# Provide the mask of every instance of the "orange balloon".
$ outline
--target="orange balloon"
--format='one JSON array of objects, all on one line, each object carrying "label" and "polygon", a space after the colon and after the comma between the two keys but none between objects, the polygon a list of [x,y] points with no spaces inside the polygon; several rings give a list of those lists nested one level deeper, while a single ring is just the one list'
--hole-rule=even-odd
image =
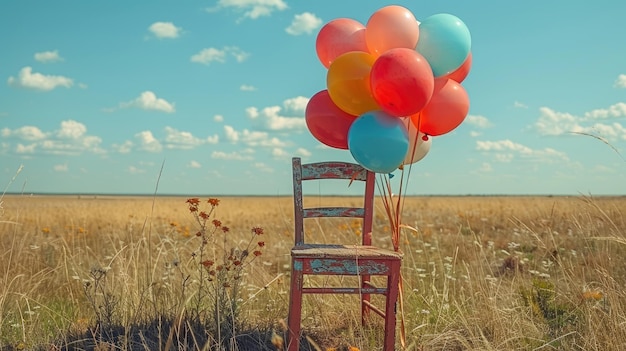
[{"label": "orange balloon", "polygon": [[366,112],[380,109],[372,94],[370,86],[370,76],[371,68],[376,59],[373,55],[364,52],[352,51],[341,55],[334,60],[330,66],[327,73],[327,89],[330,96],[335,105],[345,112],[351,115],[358,116]]},{"label": "orange balloon", "polygon": [[359,51],[368,52],[365,36],[365,26],[359,22],[355,20],[347,18],[339,18],[329,22],[320,29],[316,39],[316,52],[321,63],[327,68],[339,55],[352,51]]},{"label": "orange balloon", "polygon": [[472,63],[472,53],[470,52],[468,56],[462,65],[454,71],[441,77],[437,77],[436,79],[441,79],[445,81],[447,79],[451,79],[459,83],[460,83],[466,78],[470,71]]},{"label": "orange balloon", "polygon": [[404,48],[415,49],[418,41],[419,33],[419,24],[411,11],[404,7],[396,5],[390,5],[382,8],[373,13],[366,25],[366,30],[365,34],[368,48],[371,53],[377,56],[392,48]]},{"label": "orange balloon", "polygon": [[412,115],[411,118],[414,124],[419,125],[419,129],[422,133],[433,136],[441,135],[450,132],[461,124],[469,112],[469,96],[461,84],[451,79],[444,81],[436,81],[433,95],[429,103],[417,114]]}]

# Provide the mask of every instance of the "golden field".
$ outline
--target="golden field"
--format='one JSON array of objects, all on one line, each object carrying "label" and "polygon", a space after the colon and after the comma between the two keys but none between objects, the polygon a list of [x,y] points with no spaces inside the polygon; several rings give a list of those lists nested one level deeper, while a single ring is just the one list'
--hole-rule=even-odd
[{"label": "golden field", "polygon": [[[398,332],[397,349],[422,350],[626,350],[626,197],[549,197],[529,196],[523,197],[403,197],[402,223],[401,248],[405,255],[403,266],[403,305],[404,343]],[[84,335],[94,326],[94,312],[103,307],[92,304],[84,284],[94,281],[93,269],[103,271],[106,288],[98,301],[114,301],[107,316],[112,324],[123,326],[178,310],[181,298],[191,298],[193,285],[185,285],[184,269],[194,269],[193,255],[198,246],[198,224],[190,214],[184,197],[46,196],[4,195],[0,212],[0,350],[31,349],[53,349],[69,335]],[[263,227],[263,253],[246,268],[239,301],[240,318],[255,329],[280,333],[282,321],[287,316],[293,217],[291,197],[221,197],[213,215],[230,230],[222,236],[226,246],[246,245],[252,227]],[[362,350],[377,350],[380,344],[379,330],[360,327],[356,300],[341,296],[310,298],[303,314],[303,329],[313,335],[321,348],[355,346]],[[335,219],[307,223],[308,238],[356,243],[360,240],[358,222]],[[378,198],[374,237],[378,245],[391,246],[390,230],[382,202]],[[318,197],[311,200],[328,206],[361,201],[355,197]]]}]

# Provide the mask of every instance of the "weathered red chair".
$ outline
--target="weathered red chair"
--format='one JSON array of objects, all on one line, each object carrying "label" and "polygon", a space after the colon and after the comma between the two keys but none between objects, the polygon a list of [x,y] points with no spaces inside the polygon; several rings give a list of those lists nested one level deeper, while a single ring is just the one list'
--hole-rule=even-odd
[{"label": "weathered red chair", "polygon": [[[360,298],[362,323],[367,323],[371,311],[384,318],[384,351],[394,351],[396,322],[396,303],[398,296],[402,253],[372,246],[372,231],[374,206],[375,174],[357,164],[342,162],[326,162],[302,164],[300,158],[292,158],[293,176],[293,190],[295,221],[295,246],[291,249],[292,262],[287,341],[288,351],[298,351],[300,342],[303,294],[358,294]],[[341,179],[352,182],[357,181],[365,182],[365,191],[362,207],[328,207],[304,208],[302,181],[322,179]],[[349,217],[362,218],[362,245],[342,245],[311,243],[305,242],[304,219],[321,217]],[[303,285],[305,275],[339,275],[359,277],[359,282],[352,286],[338,286],[308,287]],[[372,293],[385,296],[385,305],[384,310],[373,305],[370,298]],[[371,276],[386,276],[386,286],[378,287],[371,283]]]}]

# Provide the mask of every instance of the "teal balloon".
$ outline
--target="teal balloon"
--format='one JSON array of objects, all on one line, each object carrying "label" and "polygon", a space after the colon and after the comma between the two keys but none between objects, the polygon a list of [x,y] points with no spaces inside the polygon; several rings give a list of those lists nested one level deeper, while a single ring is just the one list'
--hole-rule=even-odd
[{"label": "teal balloon", "polygon": [[470,32],[466,25],[456,16],[449,14],[437,14],[429,17],[420,23],[419,30],[419,37],[416,50],[425,57],[432,69],[434,77],[439,77],[452,72],[462,65],[469,54],[471,50],[471,37]]},{"label": "teal balloon", "polygon": [[390,173],[399,167],[402,163],[408,151],[409,145],[409,140],[407,128],[401,119],[390,115],[382,111],[370,111],[358,117],[352,124],[348,132],[348,148],[355,160],[366,169],[378,173]]}]

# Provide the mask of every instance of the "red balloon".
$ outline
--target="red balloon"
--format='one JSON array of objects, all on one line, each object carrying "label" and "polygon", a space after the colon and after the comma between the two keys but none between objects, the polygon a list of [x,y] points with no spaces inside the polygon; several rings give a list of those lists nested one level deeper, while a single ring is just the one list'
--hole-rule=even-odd
[{"label": "red balloon", "polygon": [[358,51],[369,52],[366,41],[365,30],[365,26],[359,22],[355,20],[347,18],[340,18],[331,21],[324,25],[320,30],[316,39],[316,51],[319,59],[324,66],[328,68],[335,58],[345,53],[352,51]]},{"label": "red balloon", "polygon": [[349,129],[356,117],[345,112],[335,105],[331,99],[327,90],[322,90],[314,95],[308,102],[305,112],[305,120],[308,128],[312,135],[318,140],[328,146],[340,149],[348,150],[348,143],[347,141]]},{"label": "red balloon", "polygon": [[468,56],[462,65],[454,71],[441,77],[437,77],[436,79],[441,79],[445,81],[447,79],[451,79],[459,83],[460,83],[466,78],[470,71],[472,63],[472,53],[470,52]]},{"label": "red balloon", "polygon": [[417,114],[411,115],[411,120],[419,129],[422,133],[433,136],[441,135],[450,132],[461,124],[469,112],[469,96],[463,87],[457,82],[451,79],[444,81],[437,80],[432,98],[425,108]]},{"label": "red balloon", "polygon": [[390,115],[398,117],[408,116],[417,113],[425,107],[432,97],[434,86],[434,80],[433,73],[426,59],[415,50],[406,48],[395,48],[387,51],[377,58],[371,69],[370,78],[371,92],[378,105]]}]

